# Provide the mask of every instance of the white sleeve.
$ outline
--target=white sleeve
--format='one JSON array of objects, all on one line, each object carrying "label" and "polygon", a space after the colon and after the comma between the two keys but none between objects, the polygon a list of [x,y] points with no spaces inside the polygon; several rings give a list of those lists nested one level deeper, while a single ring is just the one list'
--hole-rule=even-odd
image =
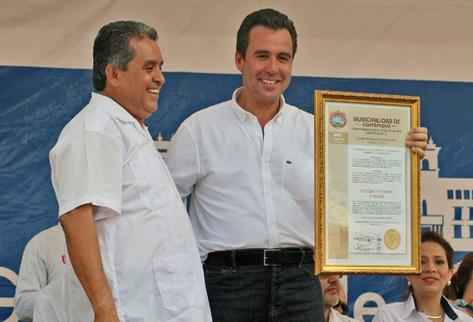
[{"label": "white sleeve", "polygon": [[64,285],[63,280],[58,280],[48,285],[39,292],[36,298],[33,319],[34,322],[66,322],[65,306],[64,297],[65,297],[64,290]]},{"label": "white sleeve", "polygon": [[191,133],[188,128],[185,121],[179,128],[175,135],[172,137],[171,144],[164,158],[165,161],[181,197],[186,197],[191,193],[194,185],[197,181],[199,172],[199,163],[198,146],[194,140]]},{"label": "white sleeve", "polygon": [[32,239],[26,246],[22,258],[15,295],[15,311],[20,320],[31,321],[33,318],[34,305],[36,297],[39,291],[47,285],[47,274],[45,264],[41,258],[34,239]]},{"label": "white sleeve", "polygon": [[123,158],[123,145],[117,138],[98,132],[86,132],[85,134],[71,139],[65,144],[59,145],[51,151],[50,156],[52,182],[54,187],[59,206],[59,214],[61,215],[81,205],[88,203],[109,208],[118,213],[121,213]]},{"label": "white sleeve", "polygon": [[35,322],[59,322],[58,320],[53,318],[55,315],[53,304],[44,292],[39,292],[35,302],[34,319]]}]

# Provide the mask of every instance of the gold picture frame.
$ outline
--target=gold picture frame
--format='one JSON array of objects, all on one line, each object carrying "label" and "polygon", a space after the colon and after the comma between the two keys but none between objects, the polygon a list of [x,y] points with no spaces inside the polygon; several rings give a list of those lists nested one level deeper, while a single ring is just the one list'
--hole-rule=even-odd
[{"label": "gold picture frame", "polygon": [[419,247],[420,243],[420,202],[419,161],[418,156],[405,146],[405,140],[410,129],[418,127],[420,123],[420,97],[410,96],[316,90],[315,95],[315,249],[315,274],[325,273],[350,274],[414,274],[420,271]]}]

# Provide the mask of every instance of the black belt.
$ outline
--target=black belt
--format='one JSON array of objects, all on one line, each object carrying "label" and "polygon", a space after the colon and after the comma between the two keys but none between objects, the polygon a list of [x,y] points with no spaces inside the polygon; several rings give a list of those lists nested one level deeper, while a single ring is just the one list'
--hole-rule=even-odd
[{"label": "black belt", "polygon": [[276,249],[249,249],[225,251],[220,251],[209,253],[204,265],[227,266],[237,266],[252,265],[273,266],[298,265],[305,263],[313,263],[313,250],[308,248],[280,248]]}]

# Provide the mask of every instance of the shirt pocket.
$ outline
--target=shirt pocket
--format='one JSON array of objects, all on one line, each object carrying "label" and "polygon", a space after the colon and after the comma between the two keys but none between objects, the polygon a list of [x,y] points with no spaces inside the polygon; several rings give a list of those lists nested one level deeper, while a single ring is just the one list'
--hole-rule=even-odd
[{"label": "shirt pocket", "polygon": [[173,255],[153,260],[153,269],[155,278],[164,307],[169,310],[177,312],[182,312],[190,308],[202,308],[206,302],[206,295],[204,291],[204,286],[203,281],[199,281],[195,266],[193,267],[190,259],[190,255]]},{"label": "shirt pocket", "polygon": [[155,210],[166,206],[169,201],[169,197],[170,187],[165,184],[166,178],[163,172],[159,167],[159,160],[143,153],[138,153],[128,163],[128,169],[125,184],[124,190],[131,193],[129,199],[133,201],[137,199],[141,201],[141,205],[148,209]]},{"label": "shirt pocket", "polygon": [[292,199],[297,200],[309,200],[314,199],[314,167],[313,160],[302,159],[292,159],[283,161],[281,181],[283,194]]}]

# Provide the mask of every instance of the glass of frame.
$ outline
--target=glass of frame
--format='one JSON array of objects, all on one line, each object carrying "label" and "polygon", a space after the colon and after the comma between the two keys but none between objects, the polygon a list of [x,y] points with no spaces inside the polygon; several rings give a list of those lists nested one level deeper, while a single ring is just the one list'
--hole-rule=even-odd
[{"label": "glass of frame", "polygon": [[420,228],[419,207],[419,165],[418,156],[405,146],[405,141],[411,128],[419,127],[420,109],[420,97],[316,90],[315,97],[315,273],[366,274],[411,274],[420,272],[419,251]]}]

